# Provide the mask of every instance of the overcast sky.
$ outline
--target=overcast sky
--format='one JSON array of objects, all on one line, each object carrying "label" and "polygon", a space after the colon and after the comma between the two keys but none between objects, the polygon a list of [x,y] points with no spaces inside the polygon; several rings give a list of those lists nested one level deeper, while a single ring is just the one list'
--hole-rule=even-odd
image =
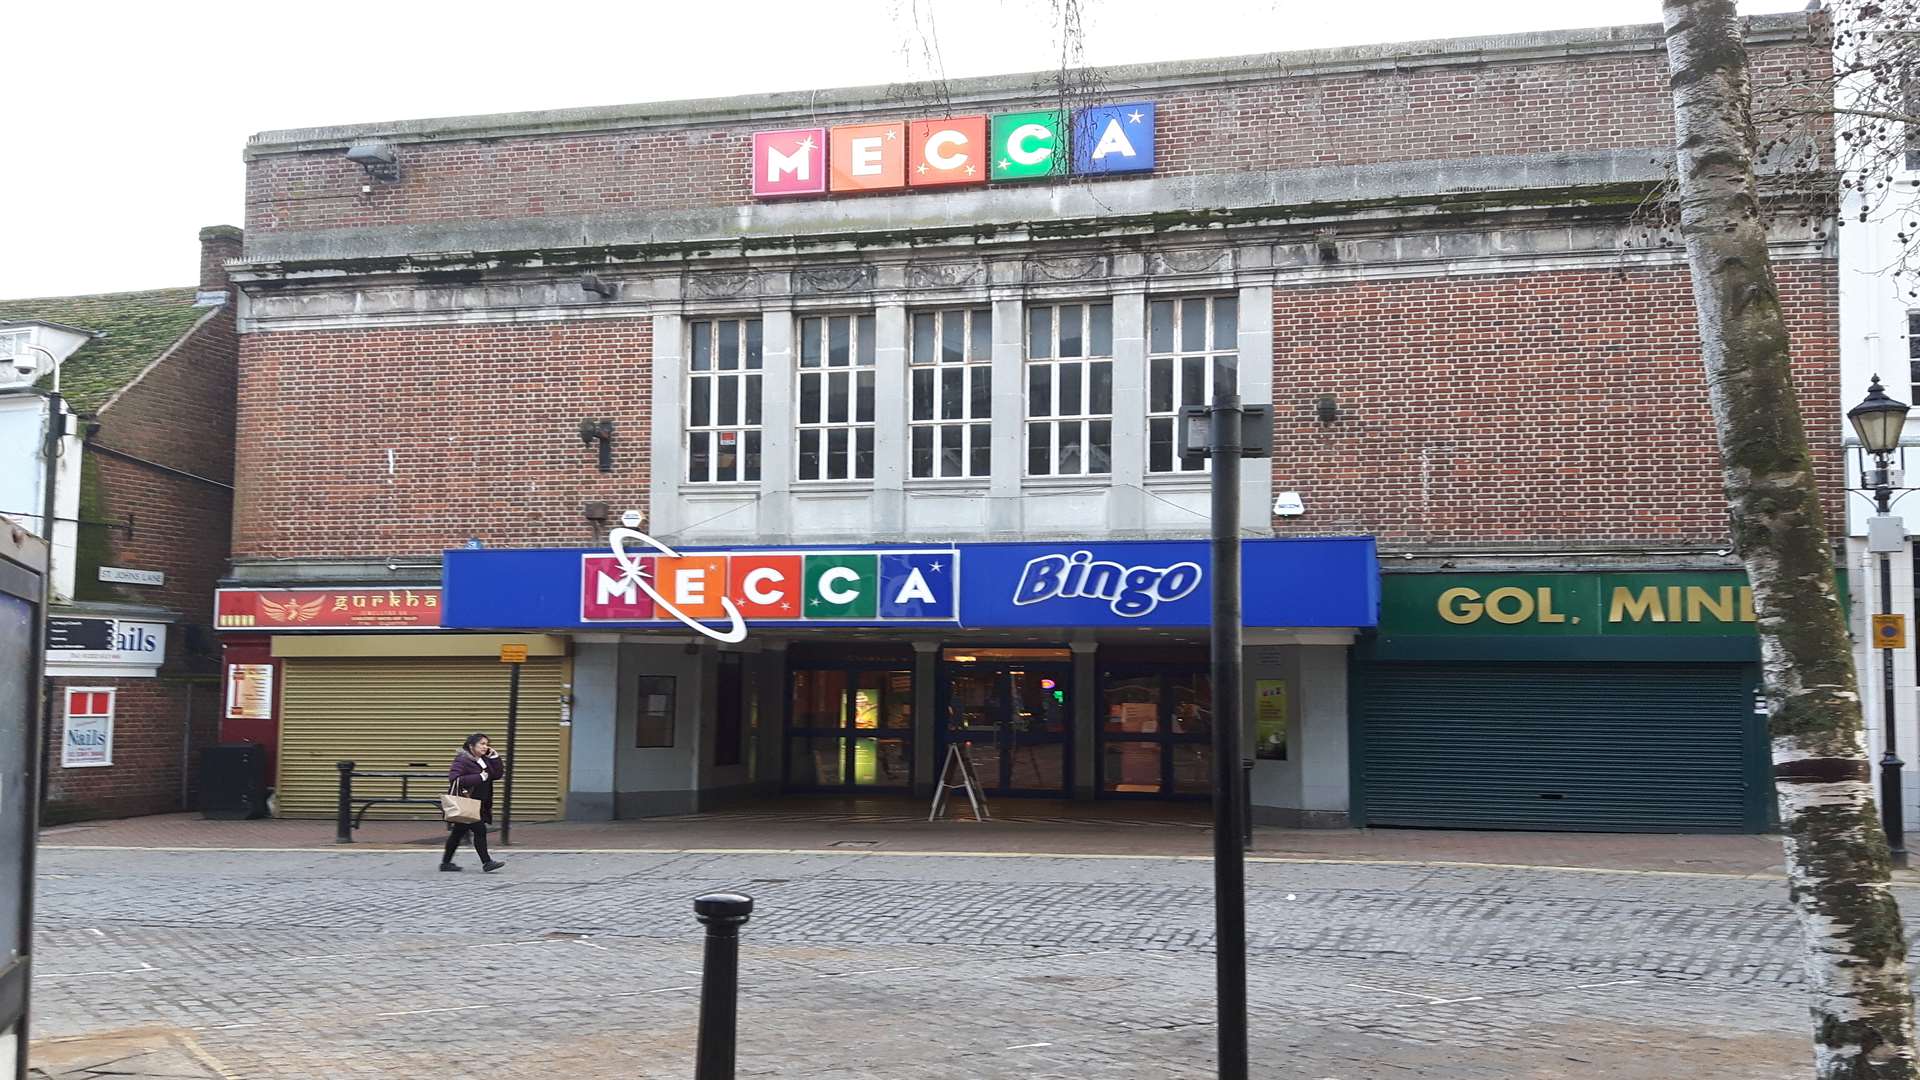
[{"label": "overcast sky", "polygon": [[[304,2],[27,0],[12,7],[0,126],[8,145],[0,181],[6,259],[0,261],[0,298],[67,295],[193,284],[197,272],[197,230],[205,224],[243,224],[243,145],[257,131],[333,124],[633,102],[1042,70],[1060,64],[1060,37],[1051,0],[516,0],[335,0]],[[1099,65],[1530,30],[1659,22],[1658,0],[1371,0],[1084,0],[1084,62]],[[1801,10],[1806,0],[1741,0],[1747,13]]]}]

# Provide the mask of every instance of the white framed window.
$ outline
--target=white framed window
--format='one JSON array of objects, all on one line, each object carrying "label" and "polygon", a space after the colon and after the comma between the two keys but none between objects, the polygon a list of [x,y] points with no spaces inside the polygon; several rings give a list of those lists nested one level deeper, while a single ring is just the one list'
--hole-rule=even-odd
[{"label": "white framed window", "polygon": [[1111,303],[1038,305],[1027,308],[1026,400],[1027,404],[1027,476],[1101,475],[1111,473],[1112,395],[1112,307]]},{"label": "white framed window", "polygon": [[759,318],[698,320],[688,323],[689,350],[686,423],[687,439],[687,481],[694,483],[754,482],[761,480],[763,325]]},{"label": "white framed window", "polygon": [[1179,410],[1184,406],[1210,403],[1217,379],[1226,379],[1228,393],[1237,389],[1237,298],[1232,296],[1162,298],[1149,301],[1147,365],[1148,441],[1148,471],[1151,475],[1206,471],[1205,459],[1184,460],[1176,451]]},{"label": "white framed window", "polygon": [[29,355],[28,347],[32,339],[32,330],[0,330],[0,364],[7,365],[7,371],[0,372],[0,376],[12,377],[17,374],[11,366],[14,358]]},{"label": "white framed window", "polygon": [[799,319],[797,361],[797,479],[803,481],[870,479],[874,476],[874,439],[875,319],[869,315],[806,316]]},{"label": "white framed window", "polygon": [[990,307],[917,312],[911,317],[910,379],[910,463],[912,478],[987,477],[991,472],[992,318]]},{"label": "white framed window", "polygon": [[1920,402],[1920,310],[1907,312],[1907,334],[1909,357],[1909,403]]}]

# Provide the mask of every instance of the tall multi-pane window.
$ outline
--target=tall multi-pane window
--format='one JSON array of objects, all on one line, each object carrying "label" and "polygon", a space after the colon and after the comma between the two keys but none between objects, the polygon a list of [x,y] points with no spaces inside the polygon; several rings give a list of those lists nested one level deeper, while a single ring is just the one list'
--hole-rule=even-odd
[{"label": "tall multi-pane window", "polygon": [[799,320],[797,391],[797,478],[802,481],[821,480],[871,479],[874,474],[874,425],[875,331],[873,315],[806,316]]},{"label": "tall multi-pane window", "polygon": [[1112,396],[1112,305],[1104,303],[1031,306],[1027,310],[1027,474],[1031,476],[1107,474],[1111,472]]},{"label": "tall multi-pane window", "polygon": [[1237,299],[1227,296],[1151,300],[1149,305],[1147,394],[1148,412],[1148,473],[1173,473],[1205,470],[1205,459],[1184,460],[1175,450],[1180,407],[1210,403],[1216,379],[1226,379],[1229,393],[1237,388]]},{"label": "tall multi-pane window", "polygon": [[697,483],[760,480],[762,405],[762,323],[758,318],[705,320],[689,323],[687,438],[688,481]]},{"label": "tall multi-pane window", "polygon": [[1907,317],[1907,330],[1909,357],[1910,395],[1907,400],[1911,402],[1920,402],[1920,311],[1909,311]]},{"label": "tall multi-pane window", "polygon": [[982,477],[990,475],[992,340],[991,308],[922,311],[913,315],[910,360],[910,443],[911,475],[915,478]]}]

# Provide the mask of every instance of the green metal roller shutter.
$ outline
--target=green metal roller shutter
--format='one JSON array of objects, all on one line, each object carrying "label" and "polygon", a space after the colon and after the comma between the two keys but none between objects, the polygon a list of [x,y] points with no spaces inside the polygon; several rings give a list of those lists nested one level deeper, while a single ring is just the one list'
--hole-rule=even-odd
[{"label": "green metal roller shutter", "polygon": [[1746,740],[1754,702],[1743,665],[1453,664],[1379,663],[1361,672],[1363,815],[1368,825],[1615,831],[1742,831],[1746,826]]}]

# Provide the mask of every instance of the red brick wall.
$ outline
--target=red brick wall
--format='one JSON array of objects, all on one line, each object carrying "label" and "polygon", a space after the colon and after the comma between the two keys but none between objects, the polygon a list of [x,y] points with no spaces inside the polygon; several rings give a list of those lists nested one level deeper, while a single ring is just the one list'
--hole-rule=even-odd
[{"label": "red brick wall", "polygon": [[[1280,535],[1374,532],[1385,549],[1433,544],[1722,544],[1729,534],[1687,271],[1674,269],[1595,270],[1280,288],[1275,293],[1276,490],[1300,491],[1307,513],[1273,522]],[[1777,266],[1793,346],[1801,406],[1831,521],[1839,521],[1844,496],[1838,382],[1836,278],[1832,262],[1797,262]],[[1314,401],[1333,393],[1343,416],[1328,426],[1314,420]]]},{"label": "red brick wall", "polygon": [[[217,735],[220,705],[219,684],[211,680],[192,682],[174,679],[88,678],[48,679],[53,688],[52,738],[47,748],[48,822],[166,813],[190,808],[197,797],[198,749],[213,744]],[[65,712],[64,689],[71,686],[108,687],[117,690],[111,767],[65,768],[60,764]],[[183,739],[191,727],[187,772],[189,792],[183,805],[181,793]]]},{"label": "red brick wall", "polygon": [[[474,536],[496,546],[594,543],[598,535],[580,513],[584,501],[608,500],[616,510],[647,505],[651,320],[640,319],[245,335],[242,341],[237,460],[238,490],[232,549],[236,557],[435,555]],[[577,437],[579,421],[604,418],[615,422],[614,472],[597,472],[597,452]]]},{"label": "red brick wall", "polygon": [[[1391,72],[1355,72],[1178,90],[1134,91],[1116,85],[1100,101],[1157,100],[1157,174],[1166,175],[1505,154],[1671,146],[1671,103],[1662,51],[1583,58],[1462,64]],[[337,149],[258,157],[248,165],[246,229],[252,232],[733,205],[749,201],[750,140],[753,130],[797,125],[799,121],[768,121],[680,129],[401,145],[402,181],[360,194],[365,175]],[[1800,43],[1755,48],[1755,86],[1780,85],[1790,70],[1831,63],[1820,51]],[[1054,105],[1043,95],[984,111],[1003,112]],[[937,106],[901,106],[898,119],[938,115]],[[823,112],[813,122],[829,125],[858,118]]]}]

